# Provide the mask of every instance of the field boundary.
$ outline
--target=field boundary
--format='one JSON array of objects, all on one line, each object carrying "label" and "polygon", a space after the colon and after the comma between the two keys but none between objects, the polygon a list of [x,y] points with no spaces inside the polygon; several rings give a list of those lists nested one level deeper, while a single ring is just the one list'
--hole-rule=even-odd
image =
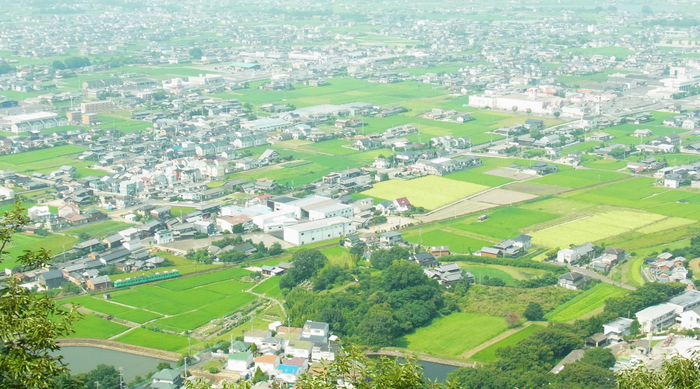
[{"label": "field boundary", "polygon": [[178,353],[160,350],[147,347],[132,345],[115,341],[96,338],[62,338],[57,341],[60,347],[93,347],[128,353],[143,356],[161,359],[169,361],[178,361],[182,355]]},{"label": "field boundary", "polygon": [[537,323],[529,321],[519,327],[511,329],[489,340],[466,352],[460,355],[460,357],[468,359],[480,351],[506,338],[519,332],[524,330],[530,326]]},{"label": "field boundary", "polygon": [[373,351],[366,350],[364,353],[369,356],[380,356],[404,358],[404,359],[413,357],[417,357],[418,360],[423,361],[440,364],[458,367],[477,367],[476,363],[463,362],[447,359],[443,359],[426,355],[422,353],[413,351],[407,351],[407,352],[396,350],[383,350]]}]

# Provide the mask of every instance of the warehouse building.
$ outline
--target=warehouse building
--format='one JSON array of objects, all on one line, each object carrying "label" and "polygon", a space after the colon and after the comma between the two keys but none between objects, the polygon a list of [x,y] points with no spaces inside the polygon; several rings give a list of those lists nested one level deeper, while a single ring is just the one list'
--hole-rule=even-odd
[{"label": "warehouse building", "polygon": [[288,226],[284,226],[284,240],[297,245],[301,245],[325,240],[334,239],[354,233],[355,229],[351,221],[343,217],[333,217],[331,218],[314,221]]}]

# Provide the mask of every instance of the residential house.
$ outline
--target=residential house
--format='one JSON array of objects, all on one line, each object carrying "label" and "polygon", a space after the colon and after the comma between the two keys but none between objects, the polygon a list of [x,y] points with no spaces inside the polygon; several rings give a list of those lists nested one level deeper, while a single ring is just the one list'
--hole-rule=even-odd
[{"label": "residential house", "polygon": [[92,278],[86,280],[86,284],[87,288],[94,291],[99,290],[105,289],[113,286],[109,276],[105,275],[106,276],[100,276]]},{"label": "residential house", "polygon": [[685,311],[680,314],[680,325],[681,329],[686,330],[692,330],[700,328],[700,306],[693,308]]},{"label": "residential house", "polygon": [[262,343],[263,339],[269,338],[271,336],[271,332],[267,330],[252,330],[244,333],[244,342],[249,343],[255,343],[258,348],[262,347]]},{"label": "residential house", "polygon": [[436,258],[438,258],[442,256],[449,255],[451,254],[448,246],[433,246],[429,248],[429,250],[430,254],[434,256]]},{"label": "residential house", "polygon": [[280,357],[276,355],[271,354],[267,354],[258,357],[254,359],[255,368],[257,371],[258,367],[263,373],[270,374],[274,372],[278,367],[280,363]]},{"label": "residential house", "polygon": [[379,238],[380,242],[381,243],[385,245],[392,245],[399,244],[403,242],[402,235],[400,232],[392,231],[388,231],[379,234]]},{"label": "residential house", "polygon": [[417,263],[425,268],[431,268],[438,267],[439,263],[434,256],[429,253],[424,252],[420,253],[413,254],[409,256],[409,260]]},{"label": "residential house", "polygon": [[37,278],[40,284],[45,286],[47,290],[48,289],[55,289],[60,288],[61,284],[66,281],[61,270],[54,269],[46,272],[40,273]]},{"label": "residential house", "polygon": [[412,207],[412,206],[410,202],[406,197],[402,197],[395,200],[394,201],[394,205],[396,209],[400,212],[409,211]]},{"label": "residential house", "polygon": [[176,389],[182,387],[184,380],[179,370],[169,369],[164,369],[154,374],[151,378],[152,382],[149,387],[153,389]]},{"label": "residential house", "polygon": [[580,288],[588,282],[588,278],[582,274],[577,272],[567,272],[558,277],[558,285],[564,287],[568,289],[573,289],[575,290]]},{"label": "residential house", "polygon": [[625,335],[630,335],[630,327],[634,320],[620,317],[610,322],[603,325],[603,332],[607,339],[613,342],[622,342]]},{"label": "residential house", "polygon": [[254,359],[252,353],[248,352],[241,352],[235,353],[228,354],[228,361],[225,368],[226,370],[233,371],[240,373],[241,375],[245,375],[253,364]]}]

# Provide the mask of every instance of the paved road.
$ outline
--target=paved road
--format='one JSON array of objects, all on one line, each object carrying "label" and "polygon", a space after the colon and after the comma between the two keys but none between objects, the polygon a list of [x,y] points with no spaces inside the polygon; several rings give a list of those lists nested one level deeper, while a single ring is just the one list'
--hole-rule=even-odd
[{"label": "paved road", "polygon": [[593,271],[581,268],[581,267],[569,265],[568,268],[572,271],[577,272],[589,277],[598,279],[604,282],[630,290],[634,291],[634,290],[638,289],[632,286],[615,281],[607,277],[601,275]]}]

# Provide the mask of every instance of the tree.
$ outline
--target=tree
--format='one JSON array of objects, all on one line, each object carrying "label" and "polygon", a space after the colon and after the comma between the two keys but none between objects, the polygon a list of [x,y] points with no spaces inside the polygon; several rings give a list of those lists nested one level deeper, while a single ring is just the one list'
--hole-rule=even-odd
[{"label": "tree", "polygon": [[323,268],[328,261],[327,257],[317,250],[313,249],[305,249],[296,252],[292,258],[292,267],[288,270],[287,274],[280,279],[280,288],[290,288],[297,285],[302,282],[311,278],[316,275],[319,270]]},{"label": "tree", "polygon": [[615,386],[615,374],[609,369],[579,361],[574,363],[566,365],[565,367],[557,376],[563,388],[572,389],[613,389]]},{"label": "tree", "polygon": [[5,61],[0,61],[0,75],[15,72],[16,70],[16,68]]},{"label": "tree", "polygon": [[276,242],[272,244],[268,250],[268,254],[271,256],[275,256],[279,255],[283,253],[283,250],[280,243],[278,242]]},{"label": "tree", "polygon": [[66,65],[62,62],[59,60],[55,60],[54,62],[53,60],[52,67],[56,70],[62,70],[66,69]]},{"label": "tree", "polygon": [[63,282],[61,285],[61,292],[65,295],[72,295],[79,294],[81,291],[79,286],[71,282]]},{"label": "tree", "polygon": [[523,315],[527,320],[534,321],[542,320],[544,313],[542,308],[540,304],[534,302],[530,302],[525,310]]},{"label": "tree", "polygon": [[116,265],[112,264],[110,264],[100,270],[99,269],[98,275],[102,276],[105,275],[113,275],[125,273],[123,271],[116,268]]},{"label": "tree", "polygon": [[623,159],[625,156],[627,152],[627,150],[623,147],[617,147],[610,151],[609,155],[616,159]]},{"label": "tree", "polygon": [[191,48],[188,53],[189,53],[189,56],[194,59],[201,59],[203,55],[202,49],[194,47],[196,48]]},{"label": "tree", "polygon": [[167,362],[159,362],[156,367],[156,370],[159,371],[166,369],[171,369],[171,364]]},{"label": "tree", "polygon": [[386,181],[390,181],[388,180],[390,179],[388,173],[383,173],[380,178],[382,182]]},{"label": "tree", "polygon": [[243,226],[243,224],[237,224],[231,227],[231,231],[232,233],[241,234],[245,232],[245,230]]},{"label": "tree", "polygon": [[246,254],[243,252],[231,250],[229,251],[225,251],[218,254],[219,261],[227,263],[240,263],[246,258]]},{"label": "tree", "polygon": [[504,319],[508,327],[515,327],[519,325],[520,325],[520,317],[515,313],[510,312],[506,315]]},{"label": "tree", "polygon": [[700,360],[699,356],[696,352],[691,358],[687,358],[680,356],[676,356],[670,359],[665,360],[660,369],[649,369],[643,364],[639,364],[635,369],[626,369],[622,371],[617,380],[618,388],[639,388],[652,389],[681,388],[697,388],[698,377],[700,376]]},{"label": "tree", "polygon": [[65,58],[64,63],[66,68],[71,69],[76,69],[92,65],[87,57],[70,57],[66,59]]},{"label": "tree", "polygon": [[517,106],[513,106],[512,109],[512,111],[516,112],[518,109],[518,107]]},{"label": "tree", "polygon": [[653,13],[652,9],[647,5],[644,5],[641,10],[641,13],[645,15],[648,15]]},{"label": "tree", "polygon": [[[20,286],[17,279],[11,277],[4,282],[0,294],[0,367],[0,387],[12,389],[17,388],[56,388],[61,387],[54,378],[67,376],[67,370],[60,357],[49,354],[59,349],[55,339],[71,334],[72,324],[79,317],[76,306],[69,310],[60,309],[48,294],[37,294]],[[4,254],[4,248],[11,244],[13,234],[30,222],[18,200],[10,211],[4,212],[0,227],[0,253]],[[35,251],[27,250],[16,258],[19,266],[25,271],[47,266],[52,256],[48,250],[41,248]],[[0,256],[0,263],[5,259]]]},{"label": "tree", "polygon": [[104,364],[98,364],[96,368],[86,373],[77,374],[75,378],[85,383],[85,389],[95,389],[99,388],[104,389],[118,389],[120,380],[119,372],[112,366]]},{"label": "tree", "polygon": [[584,357],[580,360],[581,362],[600,367],[606,369],[612,368],[615,364],[616,361],[609,348],[595,347],[585,351]]},{"label": "tree", "polygon": [[372,310],[360,321],[357,332],[361,343],[380,347],[391,346],[398,333],[399,328],[399,324],[395,319],[391,312],[383,310]]},{"label": "tree", "polygon": [[252,378],[252,382],[255,383],[261,382],[263,381],[267,381],[269,378],[268,374],[263,372],[260,368],[261,367],[257,367],[255,372]]},{"label": "tree", "polygon": [[392,264],[391,266],[387,267],[383,275],[383,283],[385,291],[396,291],[408,288],[425,284],[428,279],[423,271],[422,267],[418,264],[413,262],[409,262],[405,260],[401,260]]},{"label": "tree", "polygon": [[388,250],[378,250],[374,251],[371,255],[370,260],[372,267],[382,270],[387,268],[392,265],[394,261],[404,259],[408,259],[409,255],[408,249],[399,246],[395,246]]}]

